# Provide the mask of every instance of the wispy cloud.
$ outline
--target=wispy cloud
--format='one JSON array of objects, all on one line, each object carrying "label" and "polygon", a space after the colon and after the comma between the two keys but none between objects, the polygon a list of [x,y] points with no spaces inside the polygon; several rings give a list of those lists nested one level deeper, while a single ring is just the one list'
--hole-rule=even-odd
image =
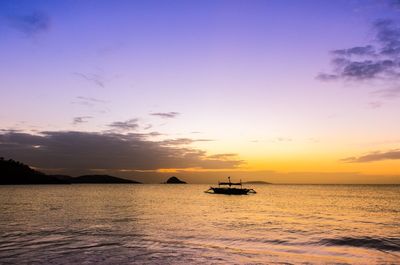
[{"label": "wispy cloud", "polygon": [[393,88],[387,88],[374,91],[371,93],[377,95],[384,98],[391,98],[396,97],[400,95],[400,85],[399,87]]},{"label": "wispy cloud", "polygon": [[183,138],[179,138],[177,139],[169,139],[161,141],[160,143],[164,145],[186,145],[191,144],[195,142],[201,142],[210,141],[214,141],[210,139],[199,139]]},{"label": "wispy cloud", "polygon": [[233,153],[224,153],[222,154],[217,154],[209,156],[209,158],[221,160],[231,160],[232,158],[236,158],[237,156],[237,154]]},{"label": "wispy cloud", "polygon": [[77,99],[82,100],[89,102],[96,103],[106,103],[107,101],[91,97],[87,97],[80,96],[76,97]]},{"label": "wispy cloud", "polygon": [[294,140],[292,138],[284,137],[277,137],[275,140],[275,141],[280,142],[291,142]]},{"label": "wispy cloud", "polygon": [[119,121],[113,122],[110,124],[108,126],[114,129],[122,131],[131,131],[136,130],[139,128],[138,119],[129,119],[131,120],[123,121]]},{"label": "wispy cloud", "polygon": [[0,132],[3,133],[18,133],[23,131],[19,129],[18,129],[0,129]]},{"label": "wispy cloud", "polygon": [[150,129],[154,126],[150,124],[148,124],[144,126],[143,129],[146,130]]},{"label": "wispy cloud", "polygon": [[74,101],[70,102],[73,104],[76,104],[85,106],[92,107],[96,105],[99,105],[107,103],[107,101],[91,97],[77,96]]},{"label": "wispy cloud", "polygon": [[389,6],[393,8],[398,9],[400,10],[400,0],[389,0],[388,3],[389,1]]},{"label": "wispy cloud", "polygon": [[383,103],[379,101],[372,101],[374,102],[369,102],[368,105],[369,108],[373,109],[377,109],[382,107],[383,105]]},{"label": "wispy cloud", "polygon": [[83,123],[87,123],[88,121],[88,119],[94,118],[91,116],[78,116],[80,117],[75,117],[73,118],[73,122],[71,122],[75,125],[77,125]]},{"label": "wispy cloud", "polygon": [[51,23],[50,16],[47,14],[41,11],[36,11],[29,14],[23,15],[19,15],[9,16],[9,24],[14,28],[30,36],[35,35],[42,32],[48,31],[50,27]]},{"label": "wispy cloud", "polygon": [[157,113],[149,113],[151,114],[149,115],[156,116],[163,118],[174,118],[181,114],[178,112],[159,112]]},{"label": "wispy cloud", "polygon": [[84,80],[88,81],[102,88],[106,87],[105,86],[104,78],[100,75],[96,74],[86,74],[78,72],[74,72],[73,74],[79,77]]},{"label": "wispy cloud", "polygon": [[354,56],[375,56],[376,54],[375,48],[371,45],[368,45],[364,46],[358,46],[346,49],[340,49],[332,51],[332,54],[339,56],[345,56],[349,57]]},{"label": "wispy cloud", "polygon": [[394,149],[385,152],[379,151],[372,152],[358,157],[350,157],[342,159],[341,160],[342,162],[353,163],[361,163],[378,161],[400,159],[400,149]]}]

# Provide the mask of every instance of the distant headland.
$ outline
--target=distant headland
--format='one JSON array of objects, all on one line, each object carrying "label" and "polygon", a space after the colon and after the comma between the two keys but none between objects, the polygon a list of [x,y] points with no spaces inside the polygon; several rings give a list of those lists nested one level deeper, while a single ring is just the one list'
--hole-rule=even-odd
[{"label": "distant headland", "polygon": [[7,185],[30,184],[84,184],[114,184],[122,183],[133,184],[139,184],[140,182],[135,181],[116,177],[108,175],[85,175],[77,177],[73,177],[65,175],[48,175],[39,171],[33,169],[26,165],[22,163],[11,159],[7,160],[0,158],[0,185]]},{"label": "distant headland", "polygon": [[246,184],[272,184],[272,183],[264,181],[249,181],[245,182],[242,183]]}]

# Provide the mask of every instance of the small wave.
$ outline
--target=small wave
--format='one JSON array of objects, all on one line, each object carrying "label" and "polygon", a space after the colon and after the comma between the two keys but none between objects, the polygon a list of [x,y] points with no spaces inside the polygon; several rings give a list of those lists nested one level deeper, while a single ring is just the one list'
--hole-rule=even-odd
[{"label": "small wave", "polygon": [[359,237],[360,238],[350,237],[342,237],[340,238],[335,238],[323,239],[318,242],[318,244],[326,245],[339,246],[344,246],[361,247],[380,250],[383,251],[400,251],[400,238],[394,238],[390,237],[386,238]]},{"label": "small wave", "polygon": [[249,242],[258,242],[267,244],[278,245],[291,245],[295,244],[286,240],[276,239],[268,239],[250,238],[246,238],[248,239],[244,239],[244,241]]}]

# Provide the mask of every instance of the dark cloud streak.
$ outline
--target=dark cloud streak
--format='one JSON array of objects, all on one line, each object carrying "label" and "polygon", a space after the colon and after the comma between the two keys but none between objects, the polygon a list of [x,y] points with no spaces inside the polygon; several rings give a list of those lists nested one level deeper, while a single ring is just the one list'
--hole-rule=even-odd
[{"label": "dark cloud streak", "polygon": [[396,88],[388,88],[382,89],[372,92],[372,93],[385,98],[392,98],[396,97],[400,95],[400,86]]},{"label": "dark cloud streak", "polygon": [[400,0],[389,0],[389,3],[390,7],[397,9],[399,9],[400,11]]},{"label": "dark cloud streak", "polygon": [[75,125],[83,123],[87,123],[88,121],[88,119],[94,118],[91,116],[78,116],[80,117],[75,117],[73,118],[73,122],[71,122]]},{"label": "dark cloud streak", "polygon": [[95,74],[85,74],[77,72],[74,72],[73,74],[87,81],[91,82],[100,87],[103,88],[105,87],[103,78],[99,75]]},{"label": "dark cloud streak", "polygon": [[179,138],[177,139],[171,139],[163,140],[161,143],[164,145],[186,145],[191,144],[195,142],[200,142],[213,141],[210,139],[197,139],[183,138]]},{"label": "dark cloud streak", "polygon": [[71,101],[71,104],[74,104],[84,106],[90,108],[98,109],[97,110],[98,112],[103,113],[107,112],[110,110],[106,107],[106,103],[108,103],[108,101],[95,98],[91,97],[78,96],[74,99],[76,100]]},{"label": "dark cloud streak", "polygon": [[77,96],[79,97],[75,97],[79,100],[90,102],[95,103],[106,103],[107,101],[91,97]]},{"label": "dark cloud streak", "polygon": [[39,33],[49,31],[51,23],[50,16],[42,11],[36,11],[29,14],[23,15],[19,15],[9,16],[10,26],[29,36],[35,35]]},{"label": "dark cloud streak", "polygon": [[144,136],[139,134],[97,133],[72,131],[54,131],[50,132],[42,132],[36,135],[27,133],[11,132],[0,134],[0,154],[41,168],[86,171],[92,169],[117,170],[155,170],[169,168],[176,168],[229,169],[236,168],[245,162],[234,157],[230,158],[225,155],[208,156],[205,151],[185,147],[167,146],[162,142],[146,140]]},{"label": "dark cloud streak", "polygon": [[138,119],[132,119],[125,121],[121,122],[121,121],[114,122],[108,125],[110,127],[117,130],[125,131],[129,131],[136,130],[139,128]]},{"label": "dark cloud streak", "polygon": [[379,161],[386,160],[395,160],[400,159],[400,149],[394,149],[384,152],[378,151],[369,153],[358,157],[350,157],[342,159],[341,160],[342,162],[353,163],[362,163]]},{"label": "dark cloud streak", "polygon": [[334,55],[345,56],[354,56],[352,55],[362,56],[375,55],[375,48],[371,45],[366,45],[368,46],[352,47],[354,48],[336,50],[332,51],[333,56]]},{"label": "dark cloud streak", "polygon": [[157,116],[163,118],[173,118],[177,117],[180,113],[176,112],[169,112],[161,113],[163,112],[159,112],[157,113],[150,113],[150,115],[155,116]]}]

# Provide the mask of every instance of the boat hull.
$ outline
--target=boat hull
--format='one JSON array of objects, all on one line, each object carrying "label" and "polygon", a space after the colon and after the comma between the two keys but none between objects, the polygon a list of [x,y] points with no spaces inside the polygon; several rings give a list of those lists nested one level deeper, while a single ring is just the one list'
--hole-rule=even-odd
[{"label": "boat hull", "polygon": [[249,189],[245,189],[231,188],[210,188],[215,194],[219,194],[236,195],[245,195],[249,193],[250,191]]}]

